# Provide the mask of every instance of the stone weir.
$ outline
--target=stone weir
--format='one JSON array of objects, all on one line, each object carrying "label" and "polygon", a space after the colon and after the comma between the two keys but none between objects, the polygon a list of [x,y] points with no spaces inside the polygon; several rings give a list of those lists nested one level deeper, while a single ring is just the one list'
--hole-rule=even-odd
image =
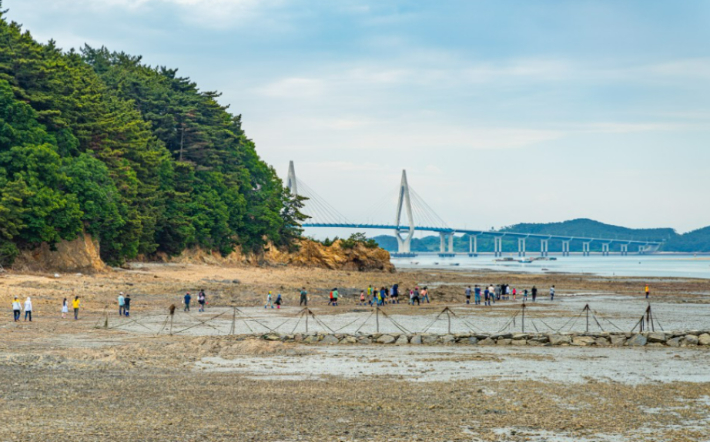
[{"label": "stone weir", "polygon": [[270,333],[256,336],[267,341],[298,342],[308,344],[333,345],[360,344],[407,345],[469,345],[532,346],[627,347],[710,347],[710,331],[675,331],[673,332],[644,332],[640,333],[626,332],[572,333],[500,333],[496,334],[474,333],[444,334],[402,334],[390,333],[358,334],[322,333],[288,334]]}]

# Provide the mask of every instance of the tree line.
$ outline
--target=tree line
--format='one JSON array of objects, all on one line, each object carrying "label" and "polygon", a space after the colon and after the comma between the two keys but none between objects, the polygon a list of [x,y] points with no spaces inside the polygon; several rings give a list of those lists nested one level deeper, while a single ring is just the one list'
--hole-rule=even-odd
[{"label": "tree line", "polygon": [[161,252],[173,256],[194,245],[227,255],[239,247],[246,252],[261,251],[268,242],[280,247],[294,247],[301,234],[303,198],[291,195],[272,168],[259,158],[254,143],[243,132],[240,115],[233,115],[217,101],[220,93],[200,90],[189,78],[179,76],[176,69],[147,66],[140,57],[87,46],[79,50],[62,51],[54,41],[39,43],[21,25],[7,20],[0,0],[0,264],[11,264],[22,248],[30,249],[45,241],[51,246],[87,232],[99,241],[102,260],[115,265],[142,255],[150,257]]}]

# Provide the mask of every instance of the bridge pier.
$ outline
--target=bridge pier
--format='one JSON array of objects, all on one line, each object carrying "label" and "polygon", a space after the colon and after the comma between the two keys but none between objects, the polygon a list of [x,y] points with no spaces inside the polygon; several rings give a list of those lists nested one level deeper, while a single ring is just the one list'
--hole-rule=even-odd
[{"label": "bridge pier", "polygon": [[525,257],[526,255],[526,238],[519,238],[518,241],[518,256],[521,257]]},{"label": "bridge pier", "polygon": [[570,256],[570,241],[568,240],[563,240],[562,243],[562,256]]},{"label": "bridge pier", "polygon": [[603,243],[602,246],[602,255],[605,256],[609,256],[610,254],[610,244],[608,243]]},{"label": "bridge pier", "polygon": [[645,254],[645,246],[641,245],[637,246],[639,247],[639,255],[641,255]]},{"label": "bridge pier", "polygon": [[628,256],[628,244],[621,244],[621,256]]},{"label": "bridge pier", "polygon": [[548,256],[549,246],[549,240],[545,239],[541,240],[541,252],[540,252],[542,257],[546,257]]},{"label": "bridge pier", "polygon": [[497,257],[502,257],[503,253],[502,247],[503,239],[502,237],[496,236],[494,238],[494,256]]},{"label": "bridge pier", "polygon": [[469,257],[476,257],[478,256],[477,247],[477,239],[478,235],[469,235]]},{"label": "bridge pier", "polygon": [[583,245],[583,256],[590,256],[590,246],[591,242],[584,242]]}]

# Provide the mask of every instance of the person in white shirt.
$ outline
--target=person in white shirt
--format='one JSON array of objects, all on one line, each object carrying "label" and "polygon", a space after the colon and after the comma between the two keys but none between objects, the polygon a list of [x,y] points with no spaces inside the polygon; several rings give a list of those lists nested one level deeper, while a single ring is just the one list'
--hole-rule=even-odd
[{"label": "person in white shirt", "polygon": [[125,314],[125,302],[124,293],[122,292],[121,291],[118,297],[119,315],[122,316]]},{"label": "person in white shirt", "polygon": [[61,311],[62,315],[62,318],[65,319],[68,312],[68,302],[66,297],[65,299],[64,297]]},{"label": "person in white shirt", "polygon": [[14,320],[16,322],[18,322],[20,318],[21,312],[21,304],[17,296],[15,296],[13,301],[12,304]]},{"label": "person in white shirt", "polygon": [[32,322],[32,303],[30,297],[27,297],[27,298],[24,305],[24,309],[25,313],[24,320],[27,321],[29,316],[29,321]]}]

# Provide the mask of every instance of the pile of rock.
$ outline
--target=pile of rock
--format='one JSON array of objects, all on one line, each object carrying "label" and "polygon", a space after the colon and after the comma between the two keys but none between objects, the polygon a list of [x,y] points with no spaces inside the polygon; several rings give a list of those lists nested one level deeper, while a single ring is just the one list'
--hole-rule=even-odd
[{"label": "pile of rock", "polygon": [[340,334],[311,333],[307,334],[286,334],[271,333],[259,337],[269,341],[298,342],[309,344],[382,344],[405,345],[502,345],[525,346],[568,346],[587,347],[591,346],[606,347],[610,346],[649,347],[710,347],[710,331],[679,331],[675,332],[612,333],[608,332],[590,333],[554,333],[550,334],[530,333],[473,334],[469,333],[451,334]]}]

